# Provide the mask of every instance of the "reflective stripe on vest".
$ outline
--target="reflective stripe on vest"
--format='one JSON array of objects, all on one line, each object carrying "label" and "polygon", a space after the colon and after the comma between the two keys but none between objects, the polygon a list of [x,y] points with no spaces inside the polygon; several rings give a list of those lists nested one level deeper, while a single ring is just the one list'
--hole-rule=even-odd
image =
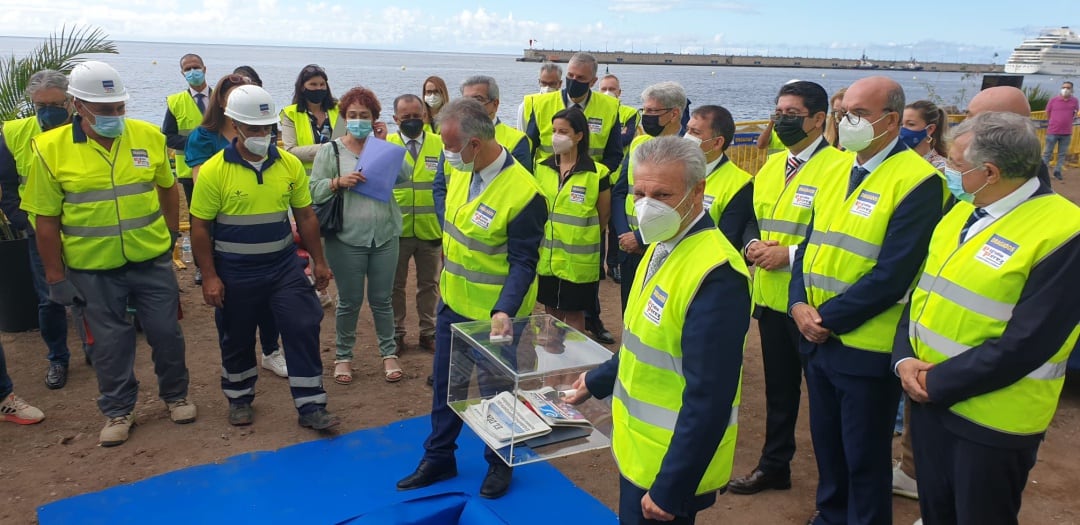
[{"label": "reflective stripe on vest", "polygon": [[[638,487],[647,488],[652,486],[668,451],[682,405],[685,386],[682,361],[683,352],[681,338],[688,308],[703,280],[715,268],[728,264],[746,278],[749,290],[749,275],[744,262],[718,229],[709,228],[697,231],[683,238],[648,282],[644,282],[644,272],[638,272],[634,279],[631,296],[627,304],[618,373],[612,399],[612,449],[621,474]],[[730,478],[737,432],[741,386],[736,392],[727,426],[717,448],[696,487],[695,494],[703,494],[724,487]],[[651,246],[642,259],[648,261],[654,251]]]},{"label": "reflective stripe on vest", "polygon": [[[189,90],[184,91],[167,96],[167,105],[176,122],[179,135],[186,137],[201,124],[204,116]],[[175,170],[178,178],[192,178],[192,169],[185,163],[185,149],[177,149],[175,153]],[[209,106],[209,100],[206,100],[206,105]]]},{"label": "reflective stripe on vest", "polygon": [[[443,236],[445,259],[439,284],[442,300],[458,314],[471,319],[488,319],[499,297],[510,269],[507,250],[508,224],[541,192],[531,173],[506,154],[507,161],[501,170],[475,199],[468,200],[469,188],[473,174],[451,169],[447,172],[446,212]],[[517,312],[508,312],[512,317],[530,314],[535,305],[536,282],[534,278]]]},{"label": "reflective stripe on vest", "polygon": [[[874,268],[893,214],[906,196],[926,180],[933,179],[941,183],[944,191],[944,180],[936,169],[913,151],[905,149],[888,156],[842,203],[814,208],[814,229],[807,244],[803,260],[807,296],[811,306],[818,307],[845,291]],[[853,330],[837,336],[844,345],[852,348],[881,353],[891,353],[896,329],[902,310],[903,298]],[[830,173],[832,177],[846,180],[852,164],[847,164],[847,169]]]},{"label": "reflective stripe on vest", "polygon": [[[425,132],[416,159],[406,152],[405,161],[412,168],[410,180],[395,185],[393,193],[402,214],[402,232],[400,236],[404,238],[417,238],[423,240],[440,240],[443,233],[435,212],[433,186],[438,161],[443,149],[443,143],[440,136],[432,132]],[[406,140],[399,132],[387,136],[387,141],[406,148]]]},{"label": "reflective stripe on vest", "polygon": [[[785,167],[788,155],[787,151],[771,155],[754,178],[754,210],[760,232],[760,240],[777,242],[779,246],[797,246],[805,240],[809,223],[815,209],[839,206],[844,196],[847,180],[836,176],[841,170],[850,169],[853,155],[827,146],[816,151],[789,182],[785,183],[786,177]],[[753,281],[753,296],[755,304],[780,312],[788,312],[788,297],[791,275],[790,265],[774,270],[756,268]],[[811,279],[810,275],[804,275],[804,279]]]},{"label": "reflective stripe on vest", "polygon": [[601,228],[597,206],[600,196],[600,182],[609,175],[605,165],[593,161],[592,171],[585,166],[572,172],[560,183],[560,173],[545,162],[536,166],[534,170],[536,179],[548,203],[548,219],[545,225],[545,235],[541,245],[537,273],[544,276],[553,276],[569,282],[583,284],[597,281],[597,269],[600,265],[601,239]]},{"label": "reflective stripe on vest", "polygon": [[[1033,268],[1080,233],[1080,208],[1056,194],[1044,194],[1027,200],[960,244],[960,232],[974,207],[959,201],[934,230],[924,273],[912,294],[908,337],[917,358],[935,365],[969,352],[979,352],[984,343],[1000,339],[1006,330]],[[985,428],[1012,435],[1034,435],[1045,432],[1054,414],[1065,378],[1066,362],[1080,335],[1080,326],[1076,326],[1049,360],[1010,385],[960,401],[949,407],[951,412]]]}]

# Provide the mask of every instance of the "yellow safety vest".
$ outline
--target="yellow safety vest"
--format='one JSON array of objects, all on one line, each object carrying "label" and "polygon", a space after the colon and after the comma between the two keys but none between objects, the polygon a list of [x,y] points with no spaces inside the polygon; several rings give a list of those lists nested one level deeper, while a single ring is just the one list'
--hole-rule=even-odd
[{"label": "yellow safety vest", "polygon": [[20,119],[9,121],[3,123],[3,136],[5,143],[15,162],[18,175],[18,191],[21,198],[27,179],[32,167],[34,155],[30,145],[32,139],[43,132],[42,131],[36,115]]},{"label": "yellow safety vest", "polygon": [[[619,110],[619,120],[622,127],[624,135],[628,134],[631,136],[636,138],[637,128],[637,123],[636,121],[634,129],[627,130],[629,122],[639,113],[638,109],[632,106],[620,105]],[[629,144],[623,149],[625,156],[629,151]]]},{"label": "yellow safety vest", "polygon": [[[282,109],[281,114],[283,118],[287,118],[293,122],[295,130],[297,146],[315,145],[315,140],[311,127],[311,123],[305,105],[305,111],[300,111],[295,103]],[[334,106],[327,111],[327,118],[332,126],[337,124],[339,117],[339,110],[338,106]],[[303,162],[304,169],[310,174],[313,162]]]},{"label": "yellow safety vest", "polygon": [[525,142],[527,151],[531,151],[531,141],[525,133],[500,121],[495,126],[495,141],[506,149],[508,152],[513,153],[523,140]]},{"label": "yellow safety vest", "polygon": [[[167,96],[167,105],[171,114],[175,117],[178,129],[178,134],[186,138],[196,128],[201,125],[204,115],[199,109],[190,91],[186,90]],[[174,150],[176,174],[178,178],[192,178],[192,169],[186,164],[184,150]],[[209,99],[205,103],[209,106]]]},{"label": "yellow safety vest", "polygon": [[[632,289],[641,292],[631,294],[625,313],[624,330],[619,358],[618,375],[612,399],[612,450],[621,474],[637,486],[647,489],[652,486],[668,451],[682,405],[685,382],[682,372],[682,332],[689,306],[705,277],[714,269],[727,264],[746,277],[749,289],[749,273],[741,257],[718,229],[711,228],[695,232],[682,239],[649,281],[643,283],[645,271],[636,272]],[[720,489],[728,483],[731,474],[738,427],[738,409],[741,397],[741,370],[740,383],[734,400],[727,428],[695,491],[699,495]],[[656,244],[646,251],[643,260],[650,261]]]},{"label": "yellow safety vest", "polygon": [[[912,150],[904,150],[890,156],[861,182],[840,205],[829,208],[815,208],[814,227],[803,258],[804,283],[810,305],[817,308],[829,300],[843,293],[875,266],[886,231],[893,213],[902,200],[919,185],[931,177],[940,181],[944,190],[944,180],[936,169]],[[880,353],[890,353],[903,306],[899,301],[854,330],[838,336],[844,346]],[[848,178],[851,165],[847,169],[833,174],[834,178]],[[843,184],[846,192],[846,180]]]},{"label": "yellow safety vest", "polygon": [[[1077,235],[1080,230],[1080,208],[1056,193],[1032,197],[964,242],[959,242],[961,230],[975,208],[967,202],[958,202],[934,231],[925,270],[911,296],[909,339],[918,359],[937,364],[966,352],[978,352],[978,345],[998,338],[1004,333],[1033,267]],[[961,401],[948,408],[951,412],[976,424],[1000,432],[1017,435],[1030,435],[1044,432],[1052,419],[1065,378],[1066,362],[1080,334],[1077,326],[1058,350],[1046,363],[1011,385]]]},{"label": "yellow safety vest", "polygon": [[[619,118],[619,101],[613,97],[596,92],[591,92],[585,106],[584,112],[589,128],[589,155],[594,161],[601,162],[606,144],[615,124]],[[563,98],[563,90],[544,94],[531,95],[531,102],[526,98],[526,104],[531,106],[531,111],[524,114],[533,115],[539,131],[540,143],[537,148],[534,166],[553,154],[552,143],[552,119],[556,113],[566,108]]]},{"label": "yellow safety vest", "polygon": [[[848,179],[843,176],[844,170],[850,171],[853,161],[853,154],[841,151],[831,146],[827,146],[815,153],[803,164],[790,183],[785,185],[788,151],[772,154],[754,178],[754,208],[762,241],[775,241],[784,246],[797,246],[803,242],[814,209],[828,210],[838,207],[842,202]],[[753,283],[753,302],[778,312],[788,312],[788,297],[791,274],[790,265],[776,270],[755,269]]]},{"label": "yellow safety vest", "polygon": [[214,155],[202,165],[192,200],[190,212],[194,216],[207,221],[214,221],[214,251],[219,263],[240,263],[249,267],[253,264],[277,262],[273,255],[290,256],[295,251],[293,233],[288,213],[291,208],[303,208],[311,205],[310,180],[298,158],[282,149],[272,147],[259,175],[231,146]]},{"label": "yellow safety vest", "polygon": [[728,157],[716,167],[706,178],[703,200],[704,208],[713,220],[719,227],[721,216],[733,197],[747,185],[752,182],[752,176],[737,165]]},{"label": "yellow safety vest", "polygon": [[540,275],[553,276],[575,283],[597,282],[600,257],[601,227],[597,210],[600,183],[607,177],[609,170],[602,164],[594,162],[589,166],[578,166],[560,186],[560,175],[549,159],[536,167],[535,176],[548,202],[548,219],[545,225],[545,237],[540,250],[540,258],[537,271]]},{"label": "yellow safety vest", "polygon": [[634,181],[633,170],[634,166],[633,157],[633,153],[641,144],[655,138],[647,134],[642,134],[635,137],[628,149],[627,158],[627,179],[628,191],[624,205],[625,212],[631,232],[638,230],[638,225],[634,203]]},{"label": "yellow safety vest", "polygon": [[[408,238],[412,237],[424,240],[440,240],[443,232],[435,212],[433,189],[433,183],[438,165],[438,161],[444,147],[440,135],[424,131],[422,144],[416,159],[406,152],[405,160],[412,168],[411,180],[397,184],[394,188],[394,196],[402,212],[403,226],[401,237]],[[390,142],[405,147],[405,141],[399,133],[393,133],[386,140]]]},{"label": "yellow safety vest", "polygon": [[[451,169],[447,174],[447,190],[443,240],[445,259],[440,281],[440,294],[444,302],[460,315],[477,320],[490,318],[509,273],[508,248],[508,225],[536,196],[542,193],[533,176],[507,154],[508,161],[501,171],[476,198],[470,201],[468,196],[472,173]],[[517,312],[505,312],[512,317],[528,315],[535,305],[537,285],[535,277]]]},{"label": "yellow safety vest", "polygon": [[160,207],[157,187],[167,188],[176,183],[169,166],[165,138],[157,127],[145,122],[126,118],[123,133],[113,141],[111,150],[106,150],[79,130],[68,124],[41,134],[33,139],[32,146],[37,158],[24,191],[23,208],[32,214],[60,217],[63,254],[67,267],[77,270],[107,270],[121,267],[130,262],[143,262],[160,256],[171,249],[171,237]]}]

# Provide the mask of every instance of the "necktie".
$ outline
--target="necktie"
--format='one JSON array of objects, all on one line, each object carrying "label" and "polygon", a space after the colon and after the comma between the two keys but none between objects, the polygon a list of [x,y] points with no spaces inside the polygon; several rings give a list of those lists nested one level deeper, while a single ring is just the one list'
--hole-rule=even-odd
[{"label": "necktie", "polygon": [[583,111],[583,110],[582,106],[578,103],[574,103],[572,106],[573,109],[575,109]]},{"label": "necktie", "polygon": [[416,140],[412,139],[413,140],[409,140],[406,146],[408,151],[412,157],[415,162],[418,155],[419,148],[419,144]]},{"label": "necktie", "polygon": [[482,187],[483,181],[481,177],[477,174],[473,173],[470,185],[469,192],[469,199],[470,201],[476,198],[482,191]]},{"label": "necktie", "polygon": [[664,243],[657,243],[656,247],[653,252],[652,257],[648,265],[644,281],[648,281],[660,267],[666,259],[670,252],[668,250]]},{"label": "necktie", "polygon": [[960,233],[960,242],[963,243],[966,239],[969,230],[978,220],[989,215],[983,208],[975,208],[971,215],[970,215]]},{"label": "necktie", "polygon": [[858,166],[854,166],[851,171],[847,196],[850,196],[854,190],[870,172],[864,168]]},{"label": "necktie", "polygon": [[797,173],[804,162],[803,160],[793,156],[789,156],[786,167],[785,174],[785,188],[790,182]]},{"label": "necktie", "polygon": [[195,100],[198,107],[201,113],[205,114],[206,109],[205,100],[205,95],[201,93],[195,94]]}]

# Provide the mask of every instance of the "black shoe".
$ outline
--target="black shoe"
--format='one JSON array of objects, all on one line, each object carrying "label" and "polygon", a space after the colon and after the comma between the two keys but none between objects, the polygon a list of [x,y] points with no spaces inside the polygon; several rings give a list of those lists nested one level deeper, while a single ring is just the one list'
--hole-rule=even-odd
[{"label": "black shoe", "polygon": [[52,389],[62,389],[66,384],[68,373],[68,365],[64,363],[54,362],[50,362],[45,381],[47,388]]},{"label": "black shoe", "polygon": [[1062,181],[1063,181],[1063,178],[1061,173],[1059,172],[1055,172],[1053,175],[1057,180]]},{"label": "black shoe", "polygon": [[451,463],[446,466],[440,467],[427,460],[421,460],[414,472],[397,482],[396,486],[398,490],[410,490],[425,487],[457,476],[456,464]]},{"label": "black shoe", "polygon": [[602,344],[614,344],[615,340],[613,336],[604,326],[600,319],[597,319],[586,329],[593,334],[593,339]]},{"label": "black shoe", "polygon": [[251,425],[253,422],[254,412],[252,406],[249,404],[229,404],[228,421],[232,426],[244,426]]},{"label": "black shoe", "polygon": [[787,490],[791,488],[790,473],[767,473],[759,469],[756,469],[748,475],[744,477],[732,479],[727,486],[729,492],[734,494],[749,495],[770,489],[777,490]]},{"label": "black shoe", "polygon": [[619,265],[613,265],[609,267],[607,274],[615,283],[621,283],[622,278],[621,273],[621,269]]},{"label": "black shoe", "polygon": [[337,426],[341,421],[335,416],[334,416],[324,408],[319,408],[314,411],[299,416],[298,423],[303,427],[311,428],[315,430],[325,430]]},{"label": "black shoe", "polygon": [[432,387],[433,387],[434,380],[434,376],[433,375],[429,375],[426,380],[427,386]]},{"label": "black shoe", "polygon": [[481,485],[479,496],[490,499],[496,499],[501,497],[508,491],[512,477],[512,468],[502,464],[491,464]]}]

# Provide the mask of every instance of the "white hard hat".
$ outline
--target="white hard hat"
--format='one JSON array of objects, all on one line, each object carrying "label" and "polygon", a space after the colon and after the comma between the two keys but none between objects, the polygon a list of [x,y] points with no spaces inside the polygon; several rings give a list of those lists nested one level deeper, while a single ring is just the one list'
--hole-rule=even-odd
[{"label": "white hard hat", "polygon": [[254,85],[241,85],[232,89],[229,94],[224,114],[237,122],[252,125],[271,125],[278,123],[278,116],[273,99],[265,89]]},{"label": "white hard hat", "polygon": [[115,69],[106,63],[98,61],[87,61],[74,66],[70,74],[67,93],[75,98],[89,102],[102,103],[108,103],[125,101],[129,99],[124,83]]}]

